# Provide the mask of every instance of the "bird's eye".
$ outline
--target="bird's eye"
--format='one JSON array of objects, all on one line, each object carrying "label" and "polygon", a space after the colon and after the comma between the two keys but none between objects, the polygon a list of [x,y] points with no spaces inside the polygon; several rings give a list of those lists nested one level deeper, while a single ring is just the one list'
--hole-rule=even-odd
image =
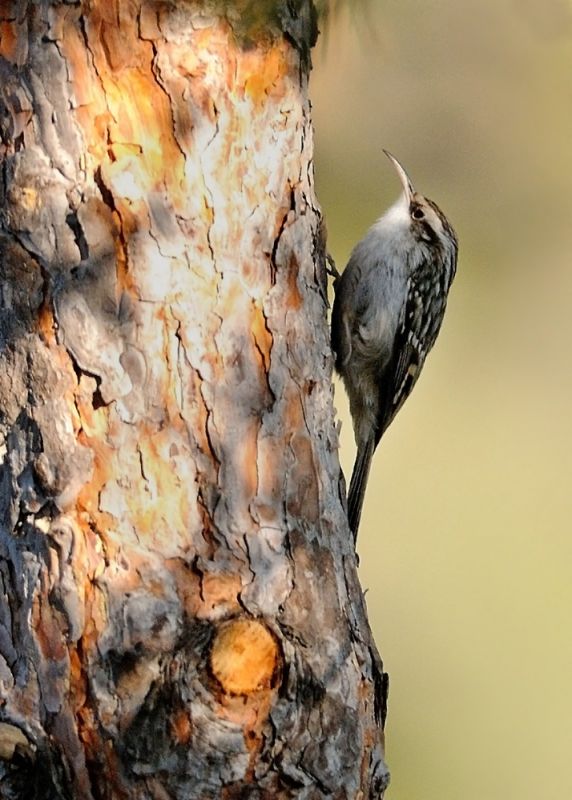
[{"label": "bird's eye", "polygon": [[417,206],[412,210],[411,215],[414,219],[419,220],[423,219],[425,216],[425,214],[422,208]]}]

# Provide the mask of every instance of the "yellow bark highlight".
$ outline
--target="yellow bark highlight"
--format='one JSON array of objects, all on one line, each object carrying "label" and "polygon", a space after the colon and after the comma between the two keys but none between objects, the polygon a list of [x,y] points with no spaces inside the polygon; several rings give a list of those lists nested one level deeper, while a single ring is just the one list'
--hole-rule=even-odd
[{"label": "yellow bark highlight", "polygon": [[[133,454],[131,459],[135,477],[132,482],[130,491],[125,498],[130,520],[134,525],[140,539],[161,549],[163,537],[174,538],[188,527],[189,513],[189,487],[194,479],[194,475],[177,473],[167,467],[170,461],[170,449],[176,438],[169,429],[157,432],[148,431],[146,426],[142,426],[139,444],[139,454]],[[136,469],[143,470],[144,475],[138,477]]]},{"label": "yellow bark highlight", "polygon": [[27,738],[18,727],[5,723],[0,723],[0,759],[7,760],[11,760],[17,747],[19,746],[29,750],[29,743]]},{"label": "yellow bark highlight", "polygon": [[[159,84],[153,70],[153,52],[150,44],[130,35],[130,26],[124,23],[121,35],[130,42],[109,35],[115,29],[103,24],[98,24],[94,13],[88,36],[89,46],[98,72],[94,73],[88,60],[80,32],[75,24],[66,25],[62,49],[70,65],[74,96],[77,104],[74,114],[83,133],[87,149],[93,157],[92,168],[116,162],[122,146],[138,154],[123,165],[131,172],[136,172],[136,179],[141,192],[165,186],[173,199],[185,200],[182,189],[184,160],[173,135],[171,110],[167,96]],[[121,165],[114,170],[121,171]]]}]

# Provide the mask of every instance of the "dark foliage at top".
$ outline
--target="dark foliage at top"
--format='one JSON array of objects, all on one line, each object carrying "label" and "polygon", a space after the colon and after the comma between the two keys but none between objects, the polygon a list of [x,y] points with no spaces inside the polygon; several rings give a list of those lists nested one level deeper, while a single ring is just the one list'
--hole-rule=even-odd
[{"label": "dark foliage at top", "polygon": [[345,4],[349,4],[350,0],[211,0],[212,9],[226,16],[243,46],[248,46],[267,38],[273,38],[279,35],[285,35],[300,52],[304,66],[310,68],[310,49],[315,45],[319,32],[317,23],[321,20],[325,23]]}]

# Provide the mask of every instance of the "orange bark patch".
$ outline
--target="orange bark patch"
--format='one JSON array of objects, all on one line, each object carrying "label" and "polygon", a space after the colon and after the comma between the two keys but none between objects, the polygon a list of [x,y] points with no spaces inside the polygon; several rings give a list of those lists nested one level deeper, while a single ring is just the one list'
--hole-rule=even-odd
[{"label": "orange bark patch", "polygon": [[302,304],[302,296],[299,289],[297,281],[299,270],[299,265],[294,254],[292,254],[290,260],[287,279],[288,281],[288,308],[294,310],[298,310]]},{"label": "orange bark patch", "polygon": [[184,709],[179,709],[172,714],[171,719],[171,728],[173,736],[176,742],[181,745],[188,745],[191,737],[192,729],[191,720],[188,713]]},{"label": "orange bark patch", "polygon": [[273,636],[263,624],[254,620],[241,619],[222,624],[215,638],[211,652],[210,661],[212,672],[225,692],[231,694],[249,695],[263,688],[269,688],[276,669],[279,656],[277,644]]},{"label": "orange bark patch", "polygon": [[222,573],[218,574],[205,573],[202,578],[201,585],[201,593],[203,601],[203,611],[197,613],[197,617],[207,617],[212,616],[214,609],[220,614],[225,612],[237,611],[239,607],[238,595],[242,588],[241,576]]},{"label": "orange bark patch", "polygon": [[40,334],[43,340],[47,344],[55,344],[54,321],[53,311],[45,301],[40,308],[38,315],[38,325]]},{"label": "orange bark patch", "polygon": [[60,661],[64,658],[66,651],[63,639],[63,634],[60,626],[55,619],[54,614],[45,596],[41,597],[37,595],[34,600],[32,612],[33,626],[36,633],[37,641],[43,656],[46,661]]},{"label": "orange bark patch", "polygon": [[24,20],[22,24],[12,21],[2,21],[0,24],[0,55],[8,61],[15,64],[21,65],[25,62],[27,54],[27,24]]},{"label": "orange bark patch", "polygon": [[81,661],[76,648],[70,650],[70,694],[72,701],[73,708],[77,710],[83,707],[86,701],[86,681]]},{"label": "orange bark patch", "polygon": [[2,21],[0,24],[0,54],[9,61],[10,59],[10,54],[17,39],[18,35],[17,26],[15,21]]},{"label": "orange bark patch", "polygon": [[246,96],[258,105],[263,105],[267,100],[269,95],[278,90],[280,81],[289,74],[290,66],[288,59],[288,47],[285,42],[280,41],[265,52],[259,48],[244,52],[238,60],[237,78],[240,83],[244,83]]}]

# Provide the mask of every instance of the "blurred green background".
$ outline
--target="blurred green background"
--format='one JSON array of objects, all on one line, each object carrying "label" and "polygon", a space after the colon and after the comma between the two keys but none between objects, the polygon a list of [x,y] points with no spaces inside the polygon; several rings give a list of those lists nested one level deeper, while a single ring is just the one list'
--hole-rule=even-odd
[{"label": "blurred green background", "polygon": [[[350,4],[333,19],[314,54],[311,94],[314,108],[317,188],[328,226],[330,250],[341,270],[354,243],[398,195],[399,182],[381,147],[389,148],[404,164],[417,188],[439,203],[456,228],[460,241],[459,266],[442,332],[414,392],[384,438],[376,454],[360,532],[361,576],[377,641],[391,680],[386,752],[393,777],[388,800],[562,800],[572,797],[572,408],[572,4],[567,0],[374,0]],[[342,462],[348,480],[355,452],[344,389],[336,384],[336,405],[342,421]]]}]

